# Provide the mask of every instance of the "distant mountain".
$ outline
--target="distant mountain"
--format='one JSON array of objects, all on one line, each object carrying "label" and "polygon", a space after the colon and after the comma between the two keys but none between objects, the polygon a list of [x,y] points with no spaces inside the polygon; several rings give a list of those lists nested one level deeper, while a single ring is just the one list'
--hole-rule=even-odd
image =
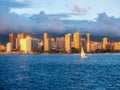
[{"label": "distant mountain", "polygon": [[1,35],[0,33],[0,44],[6,45],[6,44],[9,40],[8,39],[8,35]]}]

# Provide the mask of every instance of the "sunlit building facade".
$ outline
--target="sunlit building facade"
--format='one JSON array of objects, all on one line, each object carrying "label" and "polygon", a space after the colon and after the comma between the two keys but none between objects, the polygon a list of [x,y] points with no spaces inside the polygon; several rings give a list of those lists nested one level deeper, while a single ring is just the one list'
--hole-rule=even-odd
[{"label": "sunlit building facade", "polygon": [[74,41],[73,45],[74,43],[74,48],[79,51],[80,51],[81,47],[80,49],[81,45],[81,37],[79,32],[75,32],[77,33],[74,33],[73,38],[73,43]]},{"label": "sunlit building facade", "polygon": [[69,33],[70,34],[66,34],[65,37],[65,49],[66,53],[71,53],[71,34]]},{"label": "sunlit building facade", "polygon": [[90,33],[87,33],[86,36],[86,42],[87,48],[87,52],[90,52],[90,43],[91,45],[90,40]]},{"label": "sunlit building facade", "polygon": [[17,35],[16,43],[16,47],[19,52],[20,49],[20,39],[24,39],[25,38],[25,34],[23,33]]},{"label": "sunlit building facade", "polygon": [[20,48],[20,50],[24,52],[29,53],[32,51],[32,38],[29,36],[28,36],[24,39],[20,39],[21,50]]},{"label": "sunlit building facade", "polygon": [[44,33],[44,50],[45,52],[50,51],[50,40],[48,34],[49,33]]},{"label": "sunlit building facade", "polygon": [[8,42],[6,46],[7,48],[6,52],[8,53],[12,52],[13,46],[12,48],[12,43]]},{"label": "sunlit building facade", "polygon": [[108,43],[108,39],[105,37],[104,36],[102,45],[103,49],[106,49],[106,47]]}]

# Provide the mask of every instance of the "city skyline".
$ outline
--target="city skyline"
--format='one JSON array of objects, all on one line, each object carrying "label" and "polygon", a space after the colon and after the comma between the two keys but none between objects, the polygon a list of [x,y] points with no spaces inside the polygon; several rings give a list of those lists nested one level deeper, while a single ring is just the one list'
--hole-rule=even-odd
[{"label": "city skyline", "polygon": [[119,3],[120,1],[116,0],[103,0],[99,1],[93,0],[94,1],[84,0],[71,0],[67,1],[59,0],[54,1],[50,0],[33,0],[35,1],[29,0],[9,0],[11,1],[5,0],[1,0],[0,3],[0,34],[6,34],[14,32],[15,33],[27,32],[34,33],[39,33],[47,31],[47,32],[56,33],[58,34],[70,32],[70,33],[74,32],[79,31],[82,33],[91,33],[95,35],[99,35],[116,36],[120,36],[120,27],[119,21],[120,23],[120,18]]},{"label": "city skyline", "polygon": [[80,53],[81,49],[81,46],[85,51],[87,53],[119,53],[120,51],[120,41],[116,42],[117,41],[110,41],[108,37],[103,37],[101,41],[95,41],[91,39],[91,37],[90,33],[86,33],[86,36],[84,37],[83,38],[80,32],[74,32],[73,34],[69,33],[62,35],[64,36],[58,37],[52,37],[49,33],[45,32],[43,35],[43,39],[41,38],[36,38],[24,33],[14,34],[15,33],[11,33],[7,36],[9,36],[9,41],[5,44],[7,45],[0,44],[0,53],[11,54],[32,54],[39,53],[37,54],[46,53],[63,53],[61,54],[68,53],[66,54],[75,53]]}]

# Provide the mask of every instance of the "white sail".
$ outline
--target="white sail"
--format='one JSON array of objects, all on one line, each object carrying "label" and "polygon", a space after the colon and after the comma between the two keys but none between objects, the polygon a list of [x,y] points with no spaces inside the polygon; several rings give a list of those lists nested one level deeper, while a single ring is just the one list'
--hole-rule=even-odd
[{"label": "white sail", "polygon": [[83,47],[81,47],[81,58],[87,58],[87,57],[84,51]]}]

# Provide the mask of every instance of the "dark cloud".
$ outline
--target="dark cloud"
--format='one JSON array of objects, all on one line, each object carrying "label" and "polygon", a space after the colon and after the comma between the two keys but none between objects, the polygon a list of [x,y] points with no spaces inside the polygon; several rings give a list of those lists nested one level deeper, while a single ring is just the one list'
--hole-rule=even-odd
[{"label": "dark cloud", "polygon": [[64,32],[65,29],[64,26],[59,18],[54,18],[50,17],[43,12],[39,12],[41,13],[34,15],[30,17],[20,16],[16,14],[12,13],[4,13],[0,14],[0,33],[4,33],[2,34],[7,33],[5,34],[12,32],[18,33],[21,32],[42,32],[46,31],[51,32],[57,32],[55,33],[60,32],[58,33],[62,32],[60,33]]},{"label": "dark cloud", "polygon": [[[119,36],[120,34],[120,22],[120,18],[110,17],[109,17],[104,13],[98,14],[98,18],[96,18],[96,21],[78,20],[61,20],[56,16],[58,15],[47,15],[43,12],[38,13],[40,14],[36,14],[30,17],[19,16],[13,13],[4,13],[0,14],[0,33],[20,32],[29,32],[33,33],[39,32],[37,33],[48,31],[46,32],[61,33],[71,32],[80,31],[81,33],[90,32],[92,34],[102,35]],[[68,13],[67,15],[69,15]],[[64,17],[64,14],[63,15]]]},{"label": "dark cloud", "polygon": [[[63,20],[64,23],[66,28],[68,29],[66,30],[76,31],[78,30],[83,33],[86,32],[90,32],[91,34],[100,35],[115,36],[120,36],[120,30],[119,32],[120,28],[119,25],[120,27],[120,18],[116,18],[112,16],[113,17],[109,17],[105,14],[107,13],[100,13],[99,15],[98,13],[98,18],[96,18],[96,21],[86,21],[88,20],[80,21],[67,20]],[[75,27],[72,29],[70,28]],[[77,29],[74,29],[75,28]]]}]

